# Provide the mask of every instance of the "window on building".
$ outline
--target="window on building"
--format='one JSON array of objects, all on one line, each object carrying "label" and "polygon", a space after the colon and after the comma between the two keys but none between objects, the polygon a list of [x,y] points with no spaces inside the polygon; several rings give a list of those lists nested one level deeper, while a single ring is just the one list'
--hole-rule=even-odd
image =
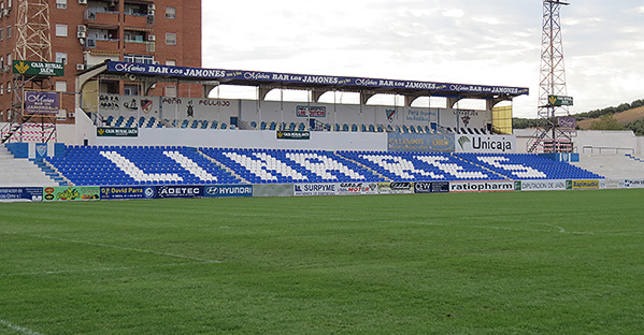
[{"label": "window on building", "polygon": [[68,35],[68,26],[65,24],[56,24],[56,36],[59,37],[67,37]]},{"label": "window on building", "polygon": [[0,41],[4,39],[4,32],[2,28],[0,28]]},{"label": "window on building", "polygon": [[63,63],[65,66],[67,63],[68,57],[67,53],[60,52],[56,52],[55,57],[56,55],[55,61],[59,63]]},{"label": "window on building", "polygon": [[10,52],[6,57],[7,63],[6,63],[8,68],[11,68],[12,67],[13,57],[12,59],[12,55]]},{"label": "window on building", "polygon": [[127,62],[134,63],[149,64],[153,64],[154,60],[153,56],[141,55],[125,55],[124,57],[124,61]]},{"label": "window on building", "polygon": [[13,83],[9,82],[7,84],[7,93],[11,93],[12,88],[12,84]]},{"label": "window on building", "polygon": [[165,89],[164,95],[168,97],[176,97],[177,95],[177,88],[174,86],[166,86]]},{"label": "window on building", "polygon": [[0,84],[0,95],[4,95],[4,84]]},{"label": "window on building", "polygon": [[177,43],[176,33],[166,33],[165,35],[165,39],[166,45],[176,45]]},{"label": "window on building", "polygon": [[0,68],[4,68],[4,57],[0,56]]},{"label": "window on building", "polygon": [[166,60],[165,65],[170,66],[176,66],[176,60]]},{"label": "window on building", "polygon": [[166,18],[171,19],[175,19],[176,17],[176,8],[174,7],[166,7],[166,11],[165,14]]},{"label": "window on building", "polygon": [[59,9],[66,9],[67,7],[67,0],[56,0],[56,8]]},{"label": "window on building", "polygon": [[137,85],[125,85],[124,88],[124,95],[133,96],[139,95],[139,86]]},{"label": "window on building", "polygon": [[6,39],[10,39],[12,36],[12,26],[7,26],[6,31]]},{"label": "window on building", "polygon": [[66,92],[67,90],[67,82],[65,81],[56,81],[55,84],[55,90],[59,92]]}]

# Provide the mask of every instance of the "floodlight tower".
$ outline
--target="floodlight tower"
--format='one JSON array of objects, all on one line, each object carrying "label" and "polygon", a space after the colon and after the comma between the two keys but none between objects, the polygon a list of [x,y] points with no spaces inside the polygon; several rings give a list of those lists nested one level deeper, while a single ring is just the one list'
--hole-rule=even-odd
[{"label": "floodlight tower", "polygon": [[542,50],[541,55],[540,82],[538,108],[538,115],[543,121],[543,126],[538,129],[528,144],[528,152],[572,152],[572,137],[574,133],[575,126],[571,119],[563,116],[570,116],[569,106],[572,106],[572,97],[567,96],[564,56],[560,18],[560,8],[570,4],[560,0],[543,0]]},{"label": "floodlight tower", "polygon": [[[49,13],[49,0],[17,0],[17,12],[15,16],[16,42],[12,55],[13,60],[40,62],[50,62],[52,57],[51,39]],[[55,116],[35,115],[24,115],[24,90],[45,90],[52,89],[52,82],[48,76],[30,76],[23,74],[19,74],[14,71],[12,83],[13,90],[9,129],[3,132],[2,143],[11,140],[25,141],[24,133],[37,134],[28,140],[32,141],[45,142],[53,139],[55,135]],[[37,128],[26,131],[25,127]]]}]

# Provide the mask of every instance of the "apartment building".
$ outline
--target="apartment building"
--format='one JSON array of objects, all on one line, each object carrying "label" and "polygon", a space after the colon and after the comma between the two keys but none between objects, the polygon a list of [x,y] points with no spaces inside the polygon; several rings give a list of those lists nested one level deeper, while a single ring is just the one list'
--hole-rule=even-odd
[{"label": "apartment building", "polygon": [[[49,0],[48,4],[52,61],[64,63],[64,76],[51,78],[51,88],[62,93],[62,110],[58,120],[73,121],[75,80],[76,74],[108,59],[141,63],[155,63],[180,66],[201,67],[201,0]],[[12,99],[12,78],[11,63],[16,58],[17,26],[17,10],[23,1],[42,2],[37,0],[0,0],[0,62],[3,66],[0,72],[0,121],[7,121]],[[137,82],[114,78],[100,81],[99,92],[130,95],[144,94]],[[194,85],[181,85],[166,83],[159,85],[148,94],[157,95],[201,97],[204,91]]]}]

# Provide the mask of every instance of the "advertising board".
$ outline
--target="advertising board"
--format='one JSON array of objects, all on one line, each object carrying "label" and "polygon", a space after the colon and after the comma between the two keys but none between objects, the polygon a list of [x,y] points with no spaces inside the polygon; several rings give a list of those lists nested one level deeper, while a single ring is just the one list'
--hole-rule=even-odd
[{"label": "advertising board", "polygon": [[37,187],[6,187],[4,188],[0,188],[0,201],[29,201],[38,202],[42,201],[43,195],[43,188]]},{"label": "advertising board", "polygon": [[113,187],[101,187],[100,190],[101,199],[106,200],[129,199],[150,199],[155,197],[156,191],[154,186],[117,186]]},{"label": "advertising board", "polygon": [[204,192],[203,196],[206,197],[222,198],[223,197],[252,197],[253,193],[253,185],[215,185],[213,186],[204,186]]},{"label": "advertising board", "polygon": [[86,186],[64,186],[62,187],[47,187],[43,189],[43,199],[45,202],[54,201],[77,201],[100,200],[100,187]]},{"label": "advertising board", "polygon": [[195,198],[202,197],[204,193],[204,186],[156,186],[155,189],[155,198]]},{"label": "advertising board", "polygon": [[516,144],[516,137],[512,135],[480,135],[458,134],[456,136],[456,143],[455,147],[457,152],[486,153],[511,153],[515,152]]},{"label": "advertising board", "polygon": [[644,179],[626,179],[624,182],[624,187],[627,188],[644,188]]},{"label": "advertising board", "polygon": [[515,190],[515,183],[512,181],[473,181],[471,182],[450,182],[450,192],[509,192]]},{"label": "advertising board", "polygon": [[567,189],[580,190],[595,190],[600,188],[600,184],[599,180],[588,180],[579,179],[575,180],[571,180],[567,181]]},{"label": "advertising board", "polygon": [[57,115],[60,109],[60,93],[58,92],[24,90],[24,114],[49,115]]},{"label": "advertising board", "polygon": [[336,184],[337,195],[350,195],[371,194],[377,194],[378,191],[376,183],[358,182],[347,182],[343,183]]},{"label": "advertising board", "polygon": [[449,182],[414,182],[414,193],[444,193],[449,192]]},{"label": "advertising board", "polygon": [[563,190],[567,190],[566,184],[566,180],[524,180],[516,182],[516,190],[521,191],[542,191]]},{"label": "advertising board", "polygon": [[414,186],[412,182],[381,182],[377,184],[379,194],[410,194],[414,193]]},{"label": "advertising board", "polygon": [[322,196],[335,195],[337,188],[337,184],[314,183],[310,184],[294,184],[294,196]]},{"label": "advertising board", "polygon": [[388,138],[388,151],[397,152],[454,152],[455,148],[455,139],[453,134],[423,134],[409,133],[391,132],[387,134]]}]

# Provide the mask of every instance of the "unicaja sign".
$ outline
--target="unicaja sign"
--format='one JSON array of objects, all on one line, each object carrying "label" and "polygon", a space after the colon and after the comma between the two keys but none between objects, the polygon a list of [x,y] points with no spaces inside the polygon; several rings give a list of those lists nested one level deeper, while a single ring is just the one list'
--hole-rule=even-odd
[{"label": "unicaja sign", "polygon": [[490,153],[511,153],[515,151],[516,143],[516,139],[514,136],[492,135],[487,136],[481,135],[456,135],[458,144],[456,148],[458,152],[467,152]]}]

